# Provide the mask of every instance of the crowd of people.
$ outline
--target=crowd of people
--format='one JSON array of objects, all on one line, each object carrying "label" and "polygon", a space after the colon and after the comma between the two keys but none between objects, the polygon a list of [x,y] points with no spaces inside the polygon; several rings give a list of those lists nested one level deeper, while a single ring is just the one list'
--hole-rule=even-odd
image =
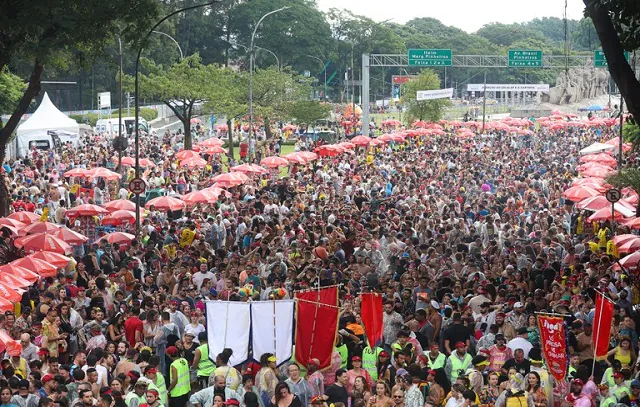
[{"label": "crowd of people", "polygon": [[[416,137],[291,166],[285,176],[273,172],[227,190],[215,204],[195,207],[177,214],[148,209],[138,236],[128,244],[93,243],[102,229],[65,216],[66,210],[82,203],[102,203],[129,196],[126,185],[132,174],[125,170],[120,182],[63,177],[67,169],[106,166],[115,155],[105,135],[91,135],[80,148],[57,151],[36,151],[3,166],[15,211],[32,211],[51,223],[63,224],[90,237],[90,243],[74,248],[72,260],[53,278],[43,278],[25,292],[15,311],[0,315],[0,328],[21,342],[22,352],[2,359],[0,407],[162,407],[276,406],[281,407],[460,407],[475,406],[518,407],[636,405],[640,396],[637,361],[639,289],[632,273],[612,269],[617,255],[610,245],[612,225],[607,222],[589,225],[586,214],[561,196],[577,176],[578,151],[590,143],[613,137],[613,128],[554,130],[533,127],[535,135],[517,135],[495,130],[463,140],[449,129],[444,136]],[[210,360],[206,331],[217,328],[207,324],[204,301],[252,301],[293,298],[296,290],[329,285],[340,286],[340,323],[331,365],[324,368],[315,358],[305,363],[289,361],[277,367],[274,354],[252,355],[252,360],[231,367],[229,348]],[[175,197],[210,186],[211,176],[229,169],[219,155],[208,156],[205,169],[182,169],[174,156],[178,149],[145,136],[140,155],[156,163],[142,175],[150,188],[164,188]],[[536,311],[565,315],[569,361],[567,379],[556,382],[549,374],[542,356]],[[593,363],[594,290],[598,289],[616,301],[610,355]],[[378,292],[384,299],[382,344],[367,343],[359,307],[362,292]],[[22,256],[6,228],[1,243],[7,259]],[[233,325],[222,316],[209,316],[208,321]],[[633,152],[626,157],[627,165],[638,165]],[[304,142],[302,148],[313,149],[313,142]]]}]

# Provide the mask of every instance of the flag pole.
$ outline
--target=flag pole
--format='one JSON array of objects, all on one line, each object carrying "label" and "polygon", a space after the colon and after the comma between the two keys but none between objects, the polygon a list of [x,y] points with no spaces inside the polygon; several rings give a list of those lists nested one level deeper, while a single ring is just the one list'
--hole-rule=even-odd
[{"label": "flag pole", "polygon": [[600,301],[600,311],[596,313],[598,317],[596,322],[596,326],[594,327],[596,335],[595,336],[595,340],[593,346],[593,350],[594,356],[592,365],[591,376],[593,376],[595,370],[595,366],[597,359],[597,347],[599,336],[600,326],[602,318],[602,312],[604,304],[604,296],[600,292],[596,290],[596,301],[599,294],[602,298],[602,301]]}]

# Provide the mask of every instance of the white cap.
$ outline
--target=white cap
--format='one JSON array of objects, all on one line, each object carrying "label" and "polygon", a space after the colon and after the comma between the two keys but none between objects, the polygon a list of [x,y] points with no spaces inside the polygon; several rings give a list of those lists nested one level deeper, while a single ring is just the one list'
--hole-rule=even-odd
[{"label": "white cap", "polygon": [[430,304],[434,309],[439,310],[440,308],[440,306],[438,302],[434,300],[432,300],[431,299]]},{"label": "white cap", "polygon": [[516,302],[513,307],[515,308],[519,308],[523,307],[523,304],[520,302]]}]

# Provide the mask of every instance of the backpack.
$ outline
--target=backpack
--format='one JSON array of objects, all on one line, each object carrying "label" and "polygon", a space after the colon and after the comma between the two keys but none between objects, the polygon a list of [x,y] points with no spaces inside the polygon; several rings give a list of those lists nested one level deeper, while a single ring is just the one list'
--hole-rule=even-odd
[{"label": "backpack", "polygon": [[528,403],[528,394],[523,390],[518,391],[514,392],[510,389],[505,392],[506,400],[505,407],[527,407]]}]

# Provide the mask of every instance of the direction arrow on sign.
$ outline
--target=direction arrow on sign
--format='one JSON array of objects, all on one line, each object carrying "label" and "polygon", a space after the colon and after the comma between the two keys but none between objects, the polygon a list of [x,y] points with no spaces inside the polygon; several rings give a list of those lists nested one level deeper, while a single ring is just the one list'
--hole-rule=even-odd
[{"label": "direction arrow on sign", "polygon": [[139,178],[135,178],[130,181],[129,186],[129,190],[133,193],[137,195],[144,193],[146,189],[146,185],[143,179]]}]

